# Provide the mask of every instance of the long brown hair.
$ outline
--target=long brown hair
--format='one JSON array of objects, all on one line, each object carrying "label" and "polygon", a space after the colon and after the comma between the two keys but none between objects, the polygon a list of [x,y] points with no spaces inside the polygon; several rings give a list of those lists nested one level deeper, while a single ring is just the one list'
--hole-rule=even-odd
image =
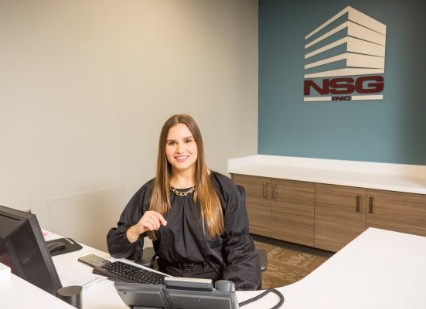
[{"label": "long brown hair", "polygon": [[[172,168],[166,157],[165,151],[168,133],[171,128],[178,124],[185,124],[191,132],[197,147],[198,156],[196,162],[194,178],[195,189],[193,198],[195,203],[198,201],[200,205],[203,230],[205,230],[205,222],[207,223],[207,227],[210,237],[215,237],[220,236],[223,232],[224,226],[224,222],[222,210],[219,198],[211,179],[209,175],[209,171],[206,165],[204,151],[202,136],[198,126],[192,117],[186,114],[177,114],[170,117],[164,124],[161,131],[158,146],[157,169],[156,177],[154,182],[150,204],[150,210],[156,211],[163,215],[169,212],[171,208],[169,187],[171,178]],[[149,233],[150,238],[155,239],[154,233]]]}]

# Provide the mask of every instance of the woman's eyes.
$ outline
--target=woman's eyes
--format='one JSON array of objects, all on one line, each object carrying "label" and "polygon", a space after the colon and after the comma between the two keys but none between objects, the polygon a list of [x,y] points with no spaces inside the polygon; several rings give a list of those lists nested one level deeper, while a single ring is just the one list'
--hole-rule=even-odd
[{"label": "woman's eyes", "polygon": [[[194,141],[193,138],[186,138],[188,139],[184,139],[183,142],[186,144],[192,143]],[[176,145],[177,143],[176,141],[172,140],[170,141],[169,142],[168,140],[167,145],[172,146]]]}]

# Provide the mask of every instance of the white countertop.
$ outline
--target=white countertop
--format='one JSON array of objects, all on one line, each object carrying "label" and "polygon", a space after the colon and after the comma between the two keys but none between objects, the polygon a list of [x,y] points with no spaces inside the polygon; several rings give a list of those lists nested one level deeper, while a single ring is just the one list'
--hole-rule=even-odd
[{"label": "white countertop", "polygon": [[[426,298],[423,293],[426,285],[426,238],[414,235],[383,230],[373,228],[369,228],[307,276],[299,281],[289,285],[276,288],[286,297],[282,308],[295,309],[376,309],[380,308],[393,309],[407,308],[412,309],[426,309]],[[74,308],[48,293],[12,274],[10,279],[0,281],[0,290],[1,308],[13,309],[18,308]],[[123,309],[127,308],[116,291],[113,281],[103,279],[83,288],[83,309]],[[92,273],[92,268],[78,261],[78,257],[91,253],[108,258],[108,254],[82,244],[82,250],[55,256],[53,259],[57,270],[67,269],[74,270],[76,276],[85,276]],[[244,309],[271,308],[277,303],[278,297],[271,294],[244,307]],[[246,300],[259,294],[262,291],[237,291],[238,302]],[[64,274],[60,271],[60,278],[64,283]]]},{"label": "white countertop", "polygon": [[[408,309],[426,309],[426,297],[423,290],[426,285],[426,269],[425,265],[426,243],[426,237],[377,229],[369,228],[306,277],[293,284],[278,288],[286,298],[282,308],[301,309]],[[276,303],[278,298],[272,294],[266,299],[243,308],[247,309],[270,308]],[[253,292],[238,292],[238,300],[242,301],[252,296]]]},{"label": "white countertop", "polygon": [[22,308],[41,309],[51,308],[60,309],[74,309],[76,308],[54,296],[19,277],[12,273],[8,279],[0,281],[0,307],[3,309],[11,309]]},{"label": "white countertop", "polygon": [[260,155],[253,155],[228,160],[228,172],[230,173],[304,181],[368,188],[411,193],[426,194],[426,166],[420,165],[411,165],[384,163],[353,161],[277,156]]}]

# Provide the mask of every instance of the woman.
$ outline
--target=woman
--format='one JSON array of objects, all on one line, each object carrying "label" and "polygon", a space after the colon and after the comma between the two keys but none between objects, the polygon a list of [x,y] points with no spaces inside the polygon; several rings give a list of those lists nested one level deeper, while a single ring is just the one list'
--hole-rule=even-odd
[{"label": "woman", "polygon": [[214,280],[224,279],[234,281],[237,290],[256,290],[260,284],[260,267],[255,250],[255,246],[249,234],[247,213],[241,197],[235,185],[228,177],[208,169],[205,162],[203,143],[200,130],[191,116],[183,114],[171,116],[164,124],[160,135],[157,162],[157,175],[140,188],[132,198],[124,210],[116,227],[110,230],[107,237],[108,249],[112,256],[118,258],[129,258],[137,261],[141,259],[145,235],[153,239],[153,245],[158,258],[159,270],[173,276],[206,278]]}]

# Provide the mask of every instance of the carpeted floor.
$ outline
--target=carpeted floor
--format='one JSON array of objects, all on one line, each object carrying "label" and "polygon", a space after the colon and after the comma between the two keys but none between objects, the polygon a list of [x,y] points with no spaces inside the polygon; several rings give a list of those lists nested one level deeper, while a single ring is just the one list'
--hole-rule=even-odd
[{"label": "carpeted floor", "polygon": [[303,278],[319,266],[334,254],[333,253],[317,249],[276,240],[254,235],[253,235],[257,248],[266,250],[267,252],[268,261],[267,270],[262,273],[262,289],[284,286],[295,282]]}]

